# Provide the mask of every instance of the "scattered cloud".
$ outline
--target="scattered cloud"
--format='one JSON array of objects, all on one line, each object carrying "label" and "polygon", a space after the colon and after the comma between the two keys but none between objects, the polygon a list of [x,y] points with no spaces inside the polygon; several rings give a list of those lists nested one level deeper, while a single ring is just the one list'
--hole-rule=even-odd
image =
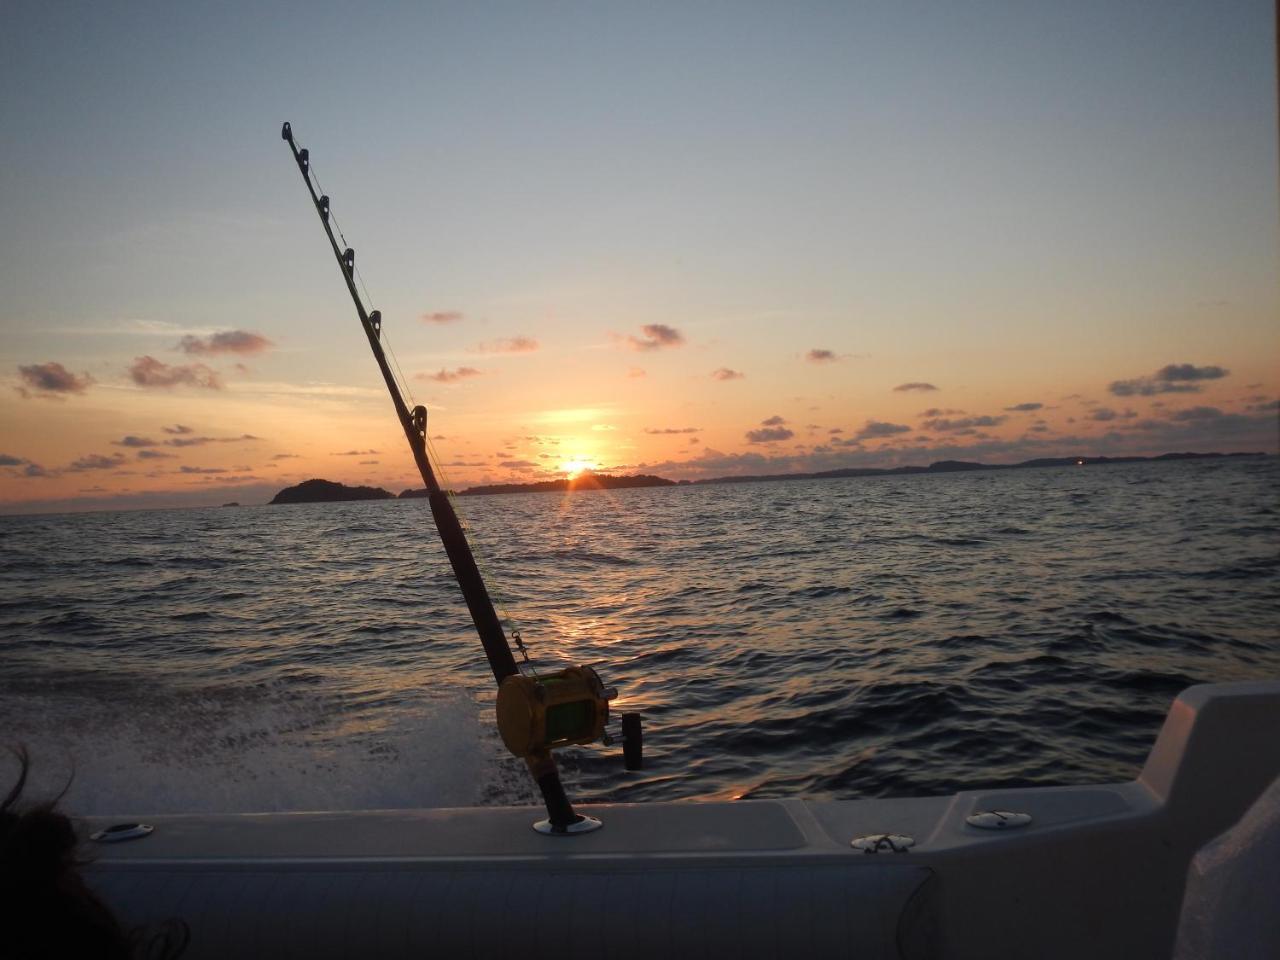
[{"label": "scattered cloud", "polygon": [[363,460],[358,462],[358,465],[376,465],[380,463],[380,461],[375,459],[373,460]]},{"label": "scattered cloud", "polygon": [[1029,412],[1039,410],[1043,408],[1043,403],[1037,402],[1025,402],[1004,408],[1007,412]]},{"label": "scattered cloud", "polygon": [[921,412],[919,416],[923,418],[930,418],[963,415],[966,411],[960,409],[946,408],[930,408]]},{"label": "scattered cloud", "polygon": [[128,372],[135,383],[143,387],[153,387],[170,388],[181,385],[199,387],[209,389],[221,389],[222,385],[216,372],[202,363],[197,363],[186,365],[168,365],[146,354],[135,359]]},{"label": "scattered cloud", "polygon": [[159,446],[158,442],[147,438],[130,435],[126,435],[119,440],[111,442],[115,445],[132,448],[142,448]]},{"label": "scattered cloud", "polygon": [[678,428],[645,428],[644,433],[652,435],[691,434],[700,432],[701,428],[692,427]]},{"label": "scattered cloud", "polygon": [[0,454],[0,467],[7,466],[20,466],[28,462],[24,459],[5,454]]},{"label": "scattered cloud", "polygon": [[859,440],[890,437],[910,432],[912,428],[909,426],[880,421],[868,420],[864,426],[855,435],[855,439]]},{"label": "scattered cloud", "polygon": [[378,455],[379,451],[372,449],[366,450],[352,450],[330,454],[336,456],[361,456]]},{"label": "scattered cloud", "polygon": [[625,341],[634,349],[640,351],[653,351],[668,347],[678,346],[684,343],[684,336],[676,329],[666,324],[657,323],[644,325],[641,329],[643,337],[628,336]]},{"label": "scattered cloud", "polygon": [[288,459],[300,458],[300,455],[292,453],[278,453],[269,458],[273,461],[278,461]]},{"label": "scattered cloud", "polygon": [[1199,406],[1186,409],[1178,410],[1170,414],[1169,419],[1175,422],[1204,421],[1221,419],[1224,415],[1221,409],[1209,406]]},{"label": "scattered cloud", "polygon": [[526,460],[505,460],[498,463],[501,467],[519,472],[527,472],[537,467],[534,462]]},{"label": "scattered cloud", "polygon": [[462,366],[453,370],[441,369],[435,373],[418,373],[414,379],[423,380],[428,380],[443,383],[452,383],[482,375],[481,371],[475,368],[467,366]]},{"label": "scattered cloud", "polygon": [[179,472],[183,474],[207,475],[220,474],[225,474],[230,472],[224,468],[204,467],[183,465],[179,467]]},{"label": "scattered cloud", "polygon": [[164,445],[178,448],[202,446],[212,443],[233,443],[258,441],[263,438],[246,433],[236,437],[181,436],[172,438],[164,441]]},{"label": "scattered cloud", "polygon": [[1003,416],[979,416],[956,419],[935,418],[924,421],[921,425],[926,429],[936,432],[947,432],[972,431],[976,428],[998,426],[1009,418]]},{"label": "scattered cloud", "polygon": [[136,455],[138,459],[165,459],[174,458],[175,455],[158,450],[146,449],[140,449]]},{"label": "scattered cloud", "polygon": [[120,466],[127,461],[123,454],[114,454],[107,456],[96,454],[89,454],[72,462],[66,469],[71,472],[81,472],[95,470],[112,469]]},{"label": "scattered cloud", "polygon": [[608,424],[592,424],[591,430],[595,432],[609,432],[614,431],[617,429],[614,425]]},{"label": "scattered cloud", "polygon": [[473,348],[473,352],[485,354],[513,354],[533,352],[539,350],[539,344],[537,340],[521,336],[499,339],[482,343]]},{"label": "scattered cloud", "polygon": [[893,392],[908,392],[912,391],[925,392],[935,391],[940,389],[931,383],[923,382],[909,382],[894,386]]},{"label": "scattered cloud", "polygon": [[781,425],[787,421],[779,416],[773,416],[763,421],[760,429],[750,430],[745,435],[747,441],[752,444],[771,443],[789,439],[795,435],[793,431]]},{"label": "scattered cloud", "polygon": [[808,351],[805,358],[808,362],[815,363],[828,363],[837,361],[840,357],[833,351],[828,349],[816,348]]},{"label": "scattered cloud", "polygon": [[1165,382],[1198,381],[1202,380],[1219,379],[1228,375],[1229,371],[1221,367],[1211,365],[1200,367],[1188,363],[1167,365],[1155,373],[1154,379]]},{"label": "scattered cloud", "polygon": [[710,374],[711,378],[718,381],[727,381],[744,379],[746,375],[742,372],[726,367],[722,367],[717,369]]},{"label": "scattered cloud", "polygon": [[174,435],[184,435],[194,433],[194,428],[186,425],[178,424],[174,424],[176,425],[163,427],[162,430],[166,433]]},{"label": "scattered cloud", "polygon": [[1148,396],[1167,393],[1192,393],[1201,391],[1200,381],[1225,378],[1230,372],[1222,367],[1212,365],[1200,367],[1187,363],[1167,364],[1150,376],[1114,381],[1108,386],[1108,390],[1115,396]]},{"label": "scattered cloud", "polygon": [[259,334],[243,330],[219,331],[205,337],[191,335],[183,336],[175,348],[190,355],[207,356],[226,354],[249,355],[262,352],[275,345],[272,341]]},{"label": "scattered cloud", "polygon": [[1086,415],[1086,419],[1099,422],[1108,422],[1120,419],[1131,419],[1137,416],[1135,412],[1127,409],[1122,412],[1118,412],[1110,408],[1101,406],[1093,409]]},{"label": "scattered cloud", "polygon": [[452,310],[425,312],[419,315],[420,322],[434,324],[446,324],[458,322],[462,320],[464,316],[463,312]]},{"label": "scattered cloud", "polygon": [[21,378],[25,385],[15,388],[22,397],[60,398],[68,394],[82,394],[95,381],[87,372],[77,376],[69,371],[60,363],[51,361],[41,364],[19,365],[18,370]]}]

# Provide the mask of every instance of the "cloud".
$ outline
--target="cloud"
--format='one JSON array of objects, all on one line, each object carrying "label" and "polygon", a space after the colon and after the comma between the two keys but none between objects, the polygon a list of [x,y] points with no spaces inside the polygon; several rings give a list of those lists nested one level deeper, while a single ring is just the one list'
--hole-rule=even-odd
[{"label": "cloud", "polygon": [[219,438],[204,436],[187,436],[172,438],[164,441],[164,445],[179,448],[201,446],[213,443],[234,443],[250,441],[258,441],[263,438],[246,433],[236,437],[225,437]]},{"label": "cloud", "polygon": [[433,381],[443,383],[451,383],[482,375],[481,371],[473,367],[463,366],[451,371],[443,368],[433,374],[420,373],[416,375],[414,379]]},{"label": "cloud", "polygon": [[793,431],[785,427],[761,427],[763,428],[749,431],[744,435],[747,441],[754,444],[763,443],[770,443],[789,439],[794,436]]},{"label": "cloud", "polygon": [[1249,405],[1247,409],[1258,412],[1275,411],[1280,410],[1280,400],[1271,400],[1256,403]]},{"label": "cloud", "polygon": [[816,348],[808,351],[805,358],[808,362],[815,363],[825,363],[834,362],[840,358],[837,355],[834,351],[827,349]]},{"label": "cloud", "polygon": [[25,398],[30,398],[33,394],[38,397],[51,398],[67,394],[82,394],[95,380],[87,373],[78,376],[70,372],[60,363],[50,361],[42,364],[22,365],[18,367],[19,373],[26,386],[17,388],[18,393]]},{"label": "cloud", "polygon": [[1204,406],[1199,406],[1176,411],[1171,414],[1169,419],[1176,422],[1183,422],[1217,420],[1224,416],[1223,411],[1216,407]]},{"label": "cloud", "polygon": [[689,434],[700,432],[701,428],[692,427],[678,428],[645,428],[643,433],[654,435]]},{"label": "cloud", "polygon": [[380,461],[375,459],[376,460],[366,460],[358,461],[358,465],[376,465],[380,463]]},{"label": "cloud", "polygon": [[773,426],[779,426],[787,423],[786,419],[778,415],[774,415],[762,421],[761,425],[766,427]]},{"label": "cloud", "polygon": [[226,354],[250,355],[262,352],[274,346],[273,342],[259,334],[243,330],[219,331],[206,337],[190,335],[183,336],[175,348],[190,355],[208,356]]},{"label": "cloud", "polygon": [[855,435],[855,440],[860,440],[889,437],[911,432],[910,426],[872,420],[868,420],[864,426]]},{"label": "cloud", "polygon": [[966,412],[960,409],[944,408],[929,408],[918,415],[923,418],[929,418],[958,415],[962,415]]},{"label": "cloud", "polygon": [[20,466],[28,462],[24,459],[5,454],[0,454],[0,466]]},{"label": "cloud", "polygon": [[108,456],[97,454],[90,454],[73,461],[66,469],[71,472],[81,472],[93,470],[113,469],[123,464],[127,460],[123,454],[115,454]]},{"label": "cloud", "polygon": [[744,379],[746,375],[739,371],[726,367],[722,367],[717,369],[710,374],[711,378],[720,381],[729,381],[733,380]]},{"label": "cloud", "polygon": [[1193,393],[1202,390],[1197,382],[1225,378],[1230,371],[1218,366],[1199,367],[1188,363],[1166,365],[1150,376],[1115,381],[1108,385],[1108,390],[1115,396],[1148,396],[1167,393]]},{"label": "cloud", "polygon": [[132,448],[142,448],[159,446],[158,442],[150,439],[131,435],[127,435],[119,440],[111,442],[115,445]]},{"label": "cloud", "polygon": [[270,459],[273,461],[278,461],[288,459],[299,458],[301,455],[290,453],[280,453],[273,455]]},{"label": "cloud", "polygon": [[907,382],[894,387],[892,391],[899,392],[917,391],[924,392],[935,391],[939,389],[935,385],[925,382]]},{"label": "cloud", "polygon": [[998,426],[1009,418],[1002,416],[978,416],[958,419],[936,418],[924,421],[921,425],[926,429],[938,432],[972,431],[974,428]]},{"label": "cloud", "polygon": [[537,340],[521,336],[499,339],[482,343],[473,348],[473,352],[488,354],[512,354],[533,352],[539,349],[539,344]]},{"label": "cloud", "polygon": [[330,454],[336,456],[361,456],[378,455],[379,451],[372,449],[366,450],[352,450]]},{"label": "cloud", "polygon": [[643,337],[628,336],[625,341],[634,349],[640,351],[653,351],[668,347],[678,346],[684,343],[684,337],[678,330],[665,324],[656,323],[644,325],[641,329]]},{"label": "cloud", "polygon": [[197,474],[201,475],[210,474],[225,474],[229,472],[224,468],[201,467],[184,465],[179,467],[179,472],[183,474]]},{"label": "cloud", "polygon": [[161,429],[166,433],[176,435],[184,435],[194,433],[194,428],[180,424],[176,424],[171,427],[166,426]]},{"label": "cloud", "polygon": [[527,460],[506,460],[500,462],[499,466],[518,472],[526,472],[536,467],[536,464]]},{"label": "cloud", "polygon": [[446,324],[458,322],[462,320],[464,316],[463,312],[451,310],[443,311],[426,312],[419,315],[420,322],[432,324]]},{"label": "cloud", "polygon": [[196,363],[188,365],[168,365],[147,355],[136,358],[128,371],[134,382],[140,386],[149,388],[153,387],[170,388],[181,385],[193,386],[208,389],[221,389],[222,385],[216,372],[202,363]]},{"label": "cloud", "polygon": [[1014,412],[1028,412],[1038,410],[1043,408],[1043,403],[1037,402],[1026,402],[1003,408],[1007,411]]},{"label": "cloud", "polygon": [[146,449],[138,450],[137,459],[164,459],[173,458],[175,455],[156,450]]},{"label": "cloud", "polygon": [[1163,382],[1197,381],[1223,378],[1229,374],[1229,370],[1216,366],[1209,366],[1199,367],[1188,363],[1167,365],[1155,373],[1154,379]]},{"label": "cloud", "polygon": [[592,431],[599,432],[605,432],[614,431],[617,429],[614,425],[606,424],[594,424],[591,428]]},{"label": "cloud", "polygon": [[1138,415],[1131,410],[1126,410],[1122,412],[1118,412],[1108,407],[1096,407],[1086,415],[1086,419],[1101,422],[1109,422],[1118,419],[1132,419]]}]

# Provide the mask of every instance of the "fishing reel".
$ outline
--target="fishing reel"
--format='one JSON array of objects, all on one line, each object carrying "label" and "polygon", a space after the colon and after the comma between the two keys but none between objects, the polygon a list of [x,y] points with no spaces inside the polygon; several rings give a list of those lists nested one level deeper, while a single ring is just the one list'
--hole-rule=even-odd
[{"label": "fishing reel", "polygon": [[601,741],[608,746],[622,739],[625,768],[629,770],[640,770],[643,760],[640,715],[635,713],[621,714],[621,732],[615,735],[606,729],[610,716],[609,702],[617,697],[617,688],[606,688],[595,670],[587,666],[575,666],[539,676],[528,676],[517,673],[504,678],[499,687],[496,706],[498,730],[507,749],[516,757],[526,759],[546,754],[552,749]]}]

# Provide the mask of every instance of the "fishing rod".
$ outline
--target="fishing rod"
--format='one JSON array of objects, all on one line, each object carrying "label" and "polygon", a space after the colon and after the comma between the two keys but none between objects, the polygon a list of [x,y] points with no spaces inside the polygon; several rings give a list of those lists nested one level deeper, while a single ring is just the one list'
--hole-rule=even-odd
[{"label": "fishing rod", "polygon": [[[599,819],[575,813],[563,787],[551,750],[565,745],[590,743],[602,739],[606,745],[615,740],[604,728],[609,719],[609,701],[616,697],[616,689],[606,688],[591,666],[570,667],[542,676],[522,674],[448,493],[439,485],[427,452],[427,407],[420,405],[408,409],[382,346],[381,311],[366,309],[355,284],[355,250],[339,246],[332,227],[329,195],[320,193],[312,172],[309,151],[295,143],[290,123],[284,122],[280,135],[289,145],[304,180],[389,393],[425,487],[433,519],[498,687],[497,707],[498,730],[509,751],[524,760],[543,797],[549,817],[533,825],[538,832],[561,835],[589,832],[603,825]],[[623,714],[621,735],[627,769],[638,769],[641,763],[640,715]],[[527,665],[529,658],[517,630],[513,635]]]}]

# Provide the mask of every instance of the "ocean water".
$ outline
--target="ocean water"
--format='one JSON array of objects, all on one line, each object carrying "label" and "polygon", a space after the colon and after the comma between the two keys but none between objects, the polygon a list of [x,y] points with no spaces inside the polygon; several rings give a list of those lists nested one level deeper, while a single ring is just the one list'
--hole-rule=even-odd
[{"label": "ocean water", "polygon": [[[591,662],[646,721],[646,769],[624,772],[618,747],[573,748],[559,754],[571,795],[580,801],[801,796],[823,798],[937,794],[975,786],[1077,784],[1135,777],[1174,696],[1189,684],[1280,676],[1280,460],[1267,458],[462,498],[495,599],[529,643],[537,668]],[[77,813],[354,809],[534,802],[524,767],[504,753],[492,722],[493,683],[423,500],[0,518],[0,740],[30,746],[38,792],[70,786],[63,803]]]}]

